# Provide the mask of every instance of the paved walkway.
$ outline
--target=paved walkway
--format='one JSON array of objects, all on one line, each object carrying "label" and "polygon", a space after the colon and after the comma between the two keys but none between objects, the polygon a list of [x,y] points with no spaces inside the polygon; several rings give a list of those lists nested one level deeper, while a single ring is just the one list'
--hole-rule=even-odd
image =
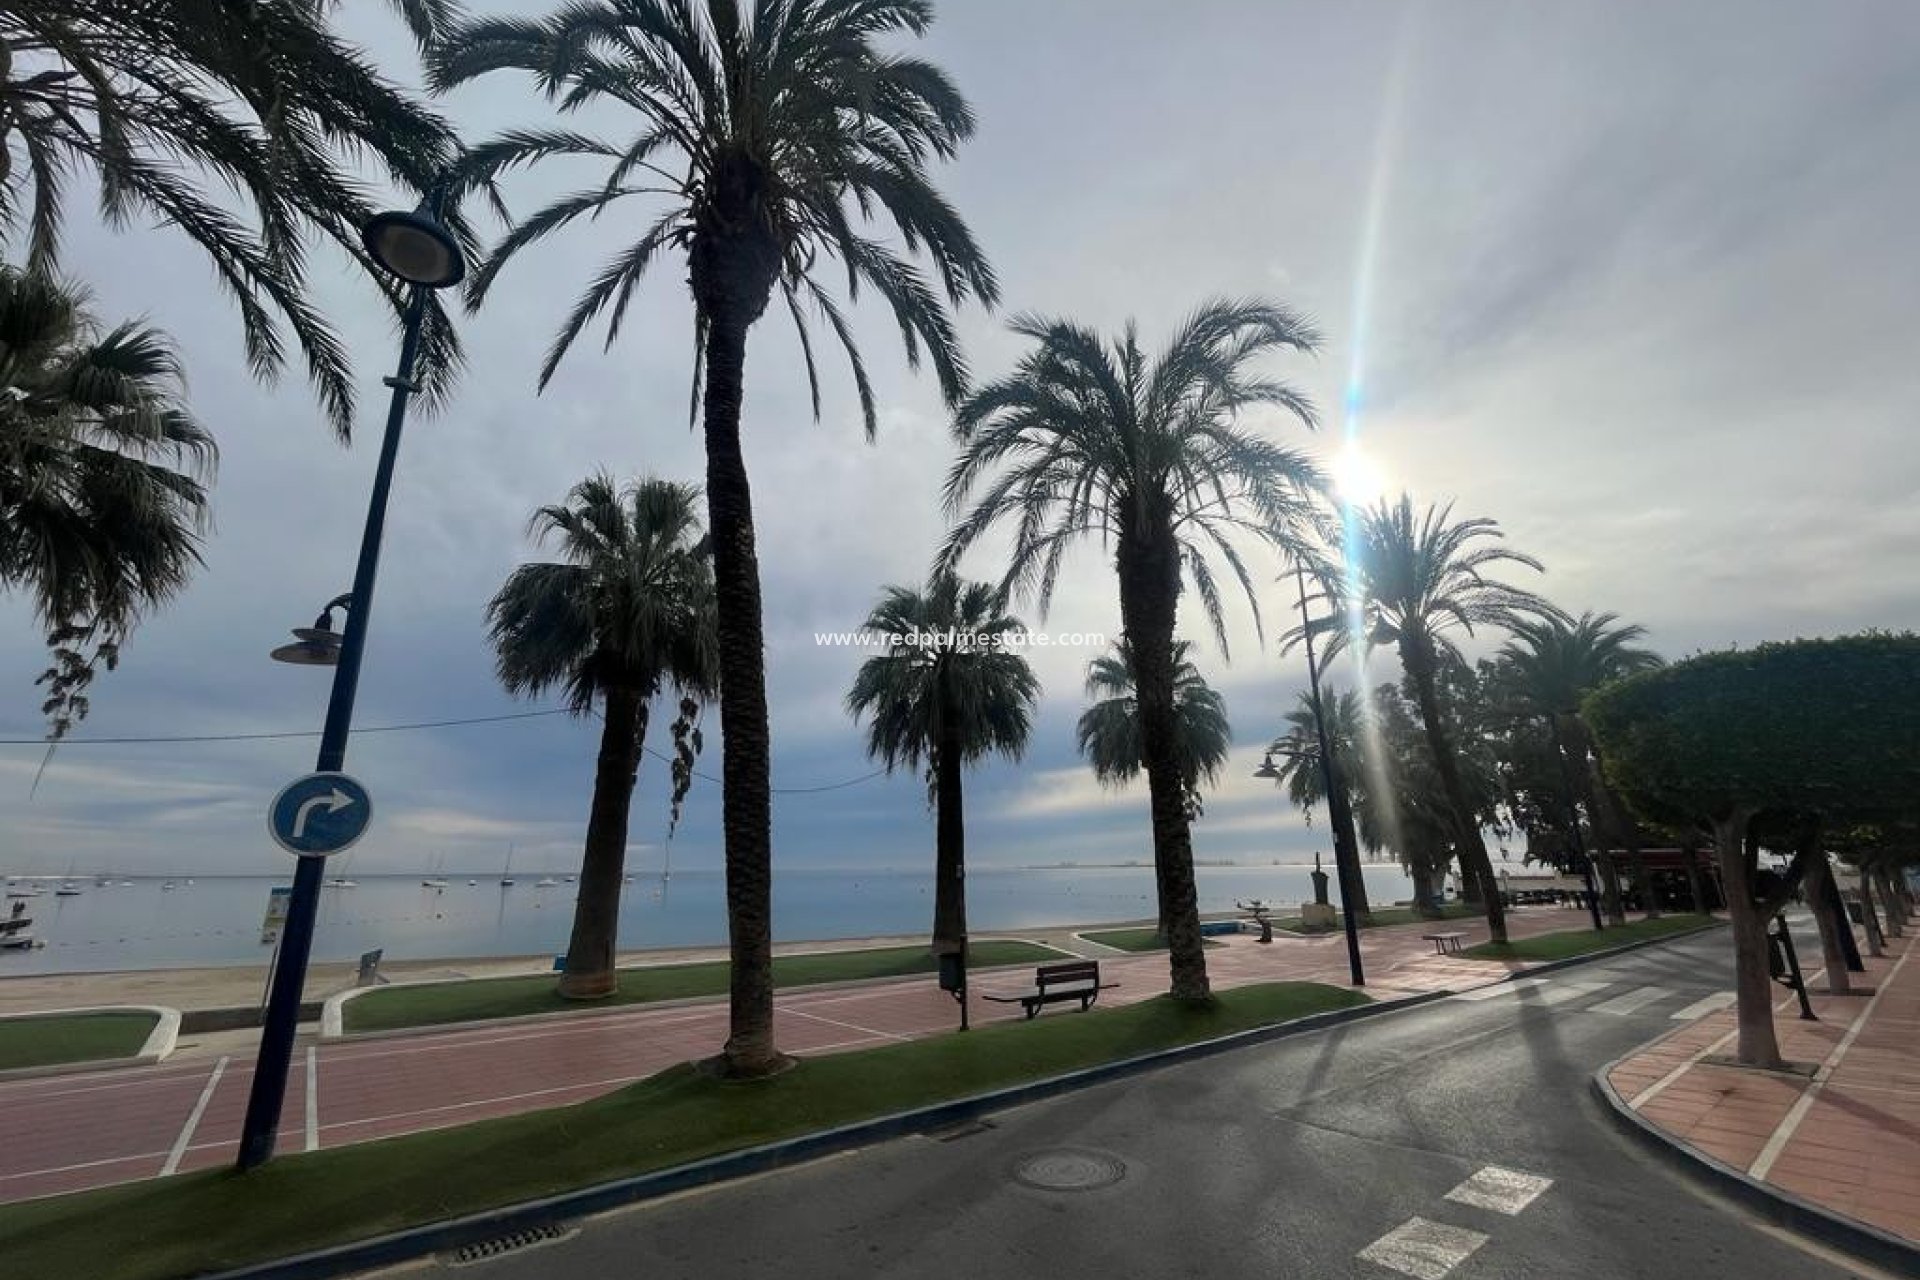
[{"label": "paved walkway", "polygon": [[[1676,1141],[1813,1203],[1920,1243],[1920,1028],[1920,963],[1911,963],[1917,938],[1911,928],[1905,939],[1888,939],[1884,959],[1866,958],[1867,973],[1853,975],[1855,985],[1875,988],[1874,995],[1839,997],[1810,992],[1818,1022],[1803,1021],[1791,996],[1776,1006],[1775,1023],[1782,1053],[1790,1063],[1819,1065],[1812,1079],[1714,1064],[1710,1059],[1734,1051],[1734,1019],[1731,1007],[1699,1017],[1614,1067],[1609,1081],[1630,1106]],[[1803,955],[1820,956],[1809,925],[1794,931]],[[1809,988],[1822,986],[1810,973]]]},{"label": "paved walkway", "polygon": [[[727,1009],[720,1001],[664,1008],[641,1005],[554,1021],[504,1023],[401,1037],[298,1044],[278,1141],[281,1152],[312,1150],[584,1101],[680,1062],[715,1055],[726,1037]],[[0,1084],[0,1203],[219,1165],[233,1159],[252,1074],[252,1038],[213,1058]],[[802,1055],[873,1046],[946,1032],[958,1025],[956,1004],[926,977],[782,994],[776,1001],[776,1041],[785,1051]],[[1370,991],[1379,998],[1470,986],[1499,977],[1517,964],[1438,957],[1419,935],[1432,927],[1415,923],[1362,934]],[[1279,980],[1347,981],[1344,939],[1337,935],[1278,939],[1268,947],[1243,934],[1207,951],[1210,976],[1218,988]],[[1102,957],[1104,1007],[1147,999],[1166,990],[1165,954]],[[977,1023],[1021,1018],[1020,1007],[981,999],[987,992],[1021,987],[1026,973],[1012,969],[976,972],[970,1014]],[[1582,927],[1583,916],[1553,907],[1510,912],[1511,937]],[[1467,946],[1485,939],[1485,923],[1458,919],[1445,927],[1465,933]]]}]

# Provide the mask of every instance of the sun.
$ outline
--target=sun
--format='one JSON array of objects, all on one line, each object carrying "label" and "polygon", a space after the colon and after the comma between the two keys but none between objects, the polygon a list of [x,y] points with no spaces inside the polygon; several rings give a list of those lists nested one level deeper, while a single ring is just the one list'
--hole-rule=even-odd
[{"label": "sun", "polygon": [[1388,487],[1387,477],[1379,465],[1364,452],[1356,442],[1348,441],[1331,461],[1330,470],[1337,496],[1345,503],[1358,506],[1370,505],[1384,495]]}]

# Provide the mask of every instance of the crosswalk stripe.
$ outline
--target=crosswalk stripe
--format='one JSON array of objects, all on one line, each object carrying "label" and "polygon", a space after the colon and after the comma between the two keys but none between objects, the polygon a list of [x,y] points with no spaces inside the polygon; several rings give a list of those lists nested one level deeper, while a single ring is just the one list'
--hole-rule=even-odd
[{"label": "crosswalk stripe", "polygon": [[1672,994],[1670,989],[1658,986],[1644,986],[1590,1007],[1590,1011],[1620,1016],[1629,1015]]},{"label": "crosswalk stripe", "polygon": [[1457,994],[1453,999],[1474,1002],[1509,996],[1522,996],[1527,1004],[1555,1005],[1600,992],[1613,984],[1602,982],[1582,982],[1554,981],[1544,978],[1532,978],[1515,980]]},{"label": "crosswalk stripe", "polygon": [[1444,1199],[1513,1216],[1517,1215],[1552,1185],[1552,1179],[1490,1165],[1480,1170],[1446,1194]]},{"label": "crosswalk stripe", "polygon": [[1731,1006],[1736,1002],[1736,994],[1733,990],[1714,993],[1671,1014],[1670,1019],[1686,1021],[1707,1015]]},{"label": "crosswalk stripe", "polygon": [[1491,1238],[1484,1233],[1430,1221],[1416,1216],[1366,1247],[1357,1257],[1419,1280],[1440,1280]]}]

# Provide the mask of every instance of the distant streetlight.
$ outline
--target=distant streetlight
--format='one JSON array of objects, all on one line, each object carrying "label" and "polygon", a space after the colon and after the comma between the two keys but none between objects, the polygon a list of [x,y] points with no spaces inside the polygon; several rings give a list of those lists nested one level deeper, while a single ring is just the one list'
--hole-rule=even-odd
[{"label": "distant streetlight", "polygon": [[[297,664],[334,666],[334,676],[315,771],[334,774],[343,768],[376,579],[387,506],[409,397],[421,389],[415,375],[423,321],[431,292],[460,282],[465,266],[457,240],[438,218],[438,196],[430,195],[417,209],[376,214],[362,228],[362,242],[374,261],[410,287],[397,372],[384,380],[392,394],[351,593],[331,601],[312,627],[294,630],[299,644],[276,648],[273,658]],[[238,1166],[242,1171],[262,1164],[272,1157],[281,1115],[318,906],[324,862],[321,856],[300,856],[282,936],[280,961],[274,972],[241,1137]],[[336,606],[348,608],[345,635],[333,640],[331,613]]]},{"label": "distant streetlight", "polygon": [[1599,904],[1599,895],[1594,876],[1593,859],[1586,851],[1580,832],[1580,818],[1571,766],[1561,735],[1557,715],[1549,711],[1543,714],[1549,725],[1553,748],[1561,770],[1570,822],[1569,830],[1575,857],[1582,868],[1587,901],[1594,929],[1598,931],[1604,929]]},{"label": "distant streetlight", "polygon": [[[1327,734],[1319,681],[1319,671],[1313,643],[1314,635],[1338,627],[1337,618],[1313,619],[1308,615],[1308,599],[1304,570],[1296,566],[1302,627],[1308,665],[1310,703],[1315,726],[1319,762],[1332,831],[1352,986],[1366,985],[1353,904],[1357,896],[1360,873],[1357,845],[1349,802]],[[1270,753],[1254,776],[1271,779],[1279,777]]]}]

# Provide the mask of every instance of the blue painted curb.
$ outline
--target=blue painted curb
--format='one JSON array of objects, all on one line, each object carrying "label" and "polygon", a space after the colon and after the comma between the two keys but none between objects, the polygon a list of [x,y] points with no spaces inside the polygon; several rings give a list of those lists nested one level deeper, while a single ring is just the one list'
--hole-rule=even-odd
[{"label": "blue painted curb", "polygon": [[1622,1131],[1684,1175],[1723,1194],[1772,1223],[1835,1248],[1898,1275],[1920,1276],[1920,1248],[1890,1233],[1839,1214],[1765,1182],[1670,1137],[1628,1106],[1606,1077],[1625,1057],[1603,1066],[1591,1079],[1592,1088]]},{"label": "blue painted curb", "polygon": [[1421,1006],[1448,997],[1452,992],[1438,991],[1407,998],[1329,1011],[931,1106],[717,1156],[671,1168],[344,1245],[218,1273],[204,1280],[313,1280],[388,1266],[526,1229],[550,1225],[698,1187],[760,1173],[898,1137],[945,1128],[978,1116],[1182,1062]]}]

